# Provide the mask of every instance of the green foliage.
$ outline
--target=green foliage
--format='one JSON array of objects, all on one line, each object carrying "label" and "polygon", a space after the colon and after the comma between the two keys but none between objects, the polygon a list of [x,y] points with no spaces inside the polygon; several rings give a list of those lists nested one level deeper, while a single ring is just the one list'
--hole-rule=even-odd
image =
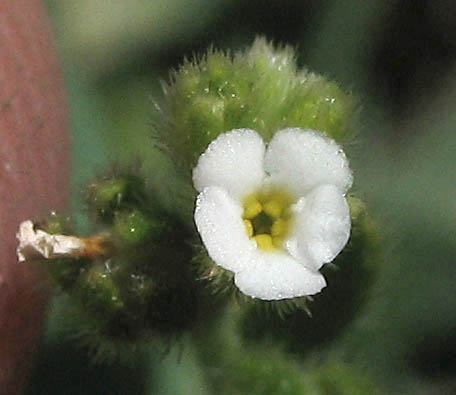
[{"label": "green foliage", "polygon": [[212,50],[204,57],[195,61],[186,61],[177,72],[173,72],[171,84],[164,86],[165,102],[155,129],[158,141],[167,148],[174,159],[183,166],[186,172],[193,168],[199,156],[218,135],[236,128],[251,128],[260,133],[267,142],[275,132],[286,127],[296,127],[319,130],[338,141],[345,141],[354,134],[353,122],[357,111],[355,98],[341,91],[336,84],[306,70],[297,70],[295,55],[291,47],[275,48],[262,37],[255,41],[250,49],[233,55]]},{"label": "green foliage", "polygon": [[275,351],[263,352],[255,352],[251,350],[232,365],[227,374],[231,375],[231,380],[226,380],[230,383],[222,389],[221,394],[226,395],[240,395],[244,394],[261,395],[299,395],[306,394],[307,385],[298,365],[292,363],[283,358],[283,355]]},{"label": "green foliage", "polygon": [[311,370],[306,376],[307,390],[302,394],[315,395],[362,395],[366,394],[379,395],[382,393],[369,376],[359,368],[357,369],[349,365],[339,361],[332,361],[322,366]]},{"label": "green foliage", "polygon": [[280,338],[275,338],[266,344],[255,343],[247,345],[243,344],[236,324],[242,313],[239,309],[229,308],[217,323],[211,323],[201,326],[195,336],[196,341],[200,351],[200,356],[209,383],[212,387],[212,393],[219,393],[224,395],[263,394],[335,395],[380,394],[379,390],[372,379],[358,367],[333,357],[329,357],[321,353],[315,354],[305,360],[296,359],[284,352],[280,346]]},{"label": "green foliage", "polygon": [[380,395],[380,391],[372,381],[358,370],[340,362],[331,362],[319,368],[309,369],[305,372],[303,367],[292,361],[286,360],[283,355],[275,351],[257,352],[252,351],[245,355],[234,368],[232,382],[220,392],[224,395],[240,395],[244,394],[261,395],[360,395],[368,394]]}]

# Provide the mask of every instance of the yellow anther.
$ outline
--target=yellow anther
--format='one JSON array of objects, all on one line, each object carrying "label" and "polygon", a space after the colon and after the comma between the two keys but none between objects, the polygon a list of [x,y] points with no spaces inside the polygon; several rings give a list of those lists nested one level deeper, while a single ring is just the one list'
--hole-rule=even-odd
[{"label": "yellow anther", "polygon": [[256,199],[250,199],[245,203],[244,208],[244,210],[243,217],[247,219],[252,219],[254,218],[261,213],[263,209],[261,203]]},{"label": "yellow anther", "polygon": [[279,218],[281,215],[285,205],[280,201],[278,200],[269,200],[264,204],[263,208],[264,212],[274,218]]},{"label": "yellow anther", "polygon": [[282,219],[289,222],[292,221],[294,215],[290,208],[286,208],[282,213],[281,218]]},{"label": "yellow anther", "polygon": [[272,240],[273,246],[279,249],[283,247],[284,237],[282,236],[278,236],[276,237],[272,237]]},{"label": "yellow anther", "polygon": [[249,238],[253,236],[254,232],[254,229],[251,221],[246,219],[243,220],[243,221],[247,231],[247,234]]},{"label": "yellow anther", "polygon": [[258,247],[263,250],[268,251],[276,249],[276,248],[273,243],[272,240],[271,236],[267,234],[259,234],[253,237],[253,238],[256,242]]},{"label": "yellow anther", "polygon": [[289,208],[293,201],[292,196],[285,191],[268,189],[270,190],[260,190],[245,197],[243,201],[243,221],[248,237],[255,240],[259,249],[266,251],[271,251],[283,249],[283,244],[287,237],[292,221],[292,214]]},{"label": "yellow anther", "polygon": [[273,237],[282,236],[286,235],[288,228],[288,222],[283,219],[279,218],[273,224],[271,228],[271,234]]}]

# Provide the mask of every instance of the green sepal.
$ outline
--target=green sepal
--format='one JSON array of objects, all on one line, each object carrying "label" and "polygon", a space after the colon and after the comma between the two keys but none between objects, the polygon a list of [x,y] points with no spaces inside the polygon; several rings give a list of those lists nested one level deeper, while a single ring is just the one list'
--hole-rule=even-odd
[{"label": "green sepal", "polygon": [[199,242],[192,243],[194,253],[192,261],[193,269],[197,279],[205,288],[207,293],[218,301],[220,299],[233,300],[244,309],[248,309],[252,308],[256,310],[261,311],[261,315],[270,315],[282,317],[297,310],[305,312],[305,314],[310,315],[309,303],[312,299],[308,297],[300,297],[289,299],[267,301],[245,295],[238,289],[234,282],[234,273],[216,264],[209,256],[203,245]]}]

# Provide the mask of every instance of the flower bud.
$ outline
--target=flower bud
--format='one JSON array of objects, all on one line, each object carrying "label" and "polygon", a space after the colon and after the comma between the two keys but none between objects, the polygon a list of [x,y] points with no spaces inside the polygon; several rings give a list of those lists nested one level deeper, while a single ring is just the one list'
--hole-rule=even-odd
[{"label": "flower bud", "polygon": [[137,209],[119,212],[114,219],[113,234],[122,242],[132,245],[143,244],[148,241],[149,242],[160,235],[165,225],[163,222],[158,219],[148,216],[143,212]]},{"label": "flower bud", "polygon": [[257,38],[250,49],[232,55],[212,50],[205,56],[192,62],[187,61],[173,74],[171,83],[164,86],[165,101],[155,132],[158,141],[167,148],[173,159],[187,171],[195,166],[198,157],[219,134],[235,129],[248,128],[255,130],[268,142],[278,130],[288,127],[319,130],[338,141],[344,140],[353,134],[353,121],[356,114],[356,102],[351,96],[340,90],[336,84],[306,70],[298,71],[294,51],[289,47],[276,48],[263,38]]},{"label": "flower bud", "polygon": [[120,291],[120,286],[115,280],[115,274],[116,268],[112,268],[109,261],[97,263],[84,272],[80,280],[80,289],[81,297],[87,307],[95,311],[110,315],[121,312],[125,306]]},{"label": "flower bud", "polygon": [[71,222],[70,217],[62,215],[62,214],[55,211],[51,211],[47,217],[43,221],[38,224],[38,227],[50,234],[68,234],[68,235],[72,233],[72,226]]},{"label": "flower bud", "polygon": [[99,218],[104,222],[111,223],[116,212],[124,208],[135,206],[142,204],[146,201],[143,181],[138,177],[126,175],[127,176],[116,176],[107,178],[94,182],[89,186],[88,201],[90,206],[94,208]]}]

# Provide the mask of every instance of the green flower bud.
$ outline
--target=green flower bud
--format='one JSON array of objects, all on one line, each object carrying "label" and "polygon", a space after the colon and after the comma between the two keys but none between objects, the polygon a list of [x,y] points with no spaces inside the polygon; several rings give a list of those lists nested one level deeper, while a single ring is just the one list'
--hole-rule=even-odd
[{"label": "green flower bud", "polygon": [[86,305],[92,310],[104,314],[113,314],[121,312],[125,305],[120,292],[119,285],[115,280],[115,268],[112,268],[109,261],[105,262],[99,262],[95,264],[86,271],[80,280],[81,289],[80,290],[82,299]]},{"label": "green flower bud", "polygon": [[68,235],[72,233],[72,228],[70,218],[54,211],[52,211],[45,219],[37,224],[37,227],[41,229],[50,234],[68,234]]},{"label": "green flower bud", "polygon": [[337,141],[343,142],[346,141],[355,134],[356,130],[354,126],[357,112],[355,100],[342,91],[336,84],[314,74],[305,71],[298,74],[298,78],[301,78],[302,89],[294,89],[295,95],[291,95],[288,99],[290,103],[289,111],[284,116],[284,124],[291,125],[304,125],[308,128],[325,132],[330,137]]},{"label": "green flower bud", "polygon": [[155,131],[158,141],[168,149],[174,160],[181,164],[187,172],[195,166],[198,157],[219,134],[240,128],[251,128],[259,133],[268,142],[277,130],[289,127],[298,127],[304,129],[316,129],[339,141],[345,140],[353,134],[353,122],[357,111],[355,99],[340,90],[336,84],[305,70],[298,72],[293,49],[289,47],[275,48],[262,37],[255,41],[250,49],[234,55],[211,51],[205,56],[192,62],[186,62],[173,74],[171,84],[164,87],[165,102]]},{"label": "green flower bud", "polygon": [[[43,265],[52,278],[61,289],[66,290],[70,289],[76,282],[82,270],[87,263],[87,259],[77,258],[61,258],[57,259],[43,261]],[[71,221],[70,217],[61,214],[54,211],[52,211],[45,219],[37,223],[36,227],[52,235],[55,234],[71,235],[73,233]]]},{"label": "green flower bud", "polygon": [[145,196],[143,181],[139,178],[134,176],[127,175],[125,176],[117,176],[100,180],[93,183],[89,186],[88,201],[90,206],[94,208],[102,222],[111,223],[116,212],[125,208],[135,207],[144,204],[147,200]]},{"label": "green flower bud", "polygon": [[114,234],[121,242],[129,244],[142,244],[155,238],[158,238],[163,229],[165,224],[158,219],[149,217],[140,210],[134,209],[135,210],[119,212],[116,216],[114,221],[113,230]]}]

